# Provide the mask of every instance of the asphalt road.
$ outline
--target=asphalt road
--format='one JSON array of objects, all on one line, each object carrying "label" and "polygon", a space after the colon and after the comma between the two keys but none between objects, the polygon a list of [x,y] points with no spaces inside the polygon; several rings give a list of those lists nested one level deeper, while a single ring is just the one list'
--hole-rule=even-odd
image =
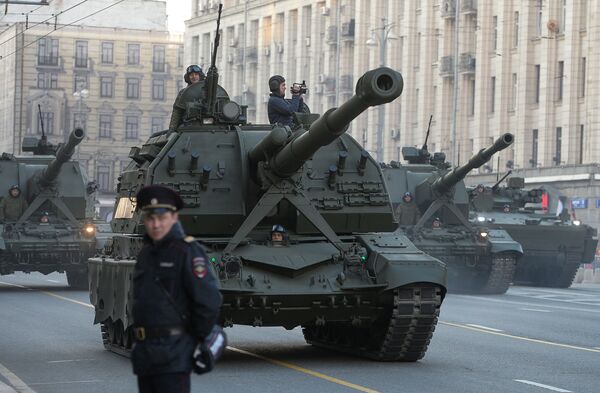
[{"label": "asphalt road", "polygon": [[[418,363],[380,363],[314,348],[306,344],[299,329],[235,327],[229,330],[230,348],[214,372],[204,376],[193,376],[192,391],[197,392],[357,392],[499,392],[561,392],[600,393],[600,285],[580,284],[565,290],[513,286],[505,296],[448,295],[442,307],[441,318],[426,356]],[[87,292],[67,289],[64,275],[17,274],[0,277],[0,393],[136,392],[136,385],[128,359],[105,351],[102,346],[99,327],[93,325],[93,310],[89,304]]]}]

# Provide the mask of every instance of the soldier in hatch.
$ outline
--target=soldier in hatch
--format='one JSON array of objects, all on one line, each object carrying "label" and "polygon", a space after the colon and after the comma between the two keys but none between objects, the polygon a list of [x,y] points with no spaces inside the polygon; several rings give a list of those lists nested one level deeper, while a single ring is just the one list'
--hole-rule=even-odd
[{"label": "soldier in hatch", "polygon": [[16,222],[22,215],[28,207],[28,203],[22,195],[21,191],[18,185],[12,185],[9,190],[8,196],[4,198],[0,202],[0,221],[7,222]]},{"label": "soldier in hatch", "polygon": [[[174,103],[176,104],[182,94],[188,87],[205,79],[205,75],[200,66],[196,65],[191,65],[187,67],[184,77],[185,82],[187,83],[187,87],[183,89],[179,92],[177,97]],[[169,133],[176,131],[178,127],[182,124],[185,114],[185,109],[179,107],[174,105],[172,114],[169,126]]]},{"label": "soldier in hatch", "polygon": [[396,211],[396,215],[398,222],[399,226],[414,225],[418,222],[421,216],[419,209],[415,203],[412,195],[410,192],[406,192],[403,197],[403,202],[397,207]]}]

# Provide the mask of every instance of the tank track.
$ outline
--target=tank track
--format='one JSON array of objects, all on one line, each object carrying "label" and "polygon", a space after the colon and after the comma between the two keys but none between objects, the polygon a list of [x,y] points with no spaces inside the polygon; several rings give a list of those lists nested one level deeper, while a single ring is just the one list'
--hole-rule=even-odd
[{"label": "tank track", "polygon": [[440,286],[432,285],[413,285],[398,288],[393,291],[393,298],[389,306],[384,308],[384,314],[370,326],[366,327],[353,326],[351,322],[340,322],[328,323],[322,326],[311,325],[303,327],[303,334],[308,343],[316,346],[364,357],[379,361],[397,361],[414,362],[424,357],[436,326],[443,297],[443,291]]},{"label": "tank track", "polygon": [[540,278],[535,281],[534,285],[543,287],[564,288],[569,288],[571,285],[580,265],[579,263],[569,263],[562,267],[547,268],[538,273]]},{"label": "tank track", "polygon": [[108,320],[101,323],[101,332],[103,344],[105,349],[125,357],[130,357],[133,345],[133,328],[129,327],[124,332],[120,321],[114,324],[112,320]]},{"label": "tank track", "polygon": [[516,268],[516,258],[514,254],[506,253],[494,254],[492,257],[492,266],[488,277],[479,292],[483,294],[505,294],[513,280]]}]

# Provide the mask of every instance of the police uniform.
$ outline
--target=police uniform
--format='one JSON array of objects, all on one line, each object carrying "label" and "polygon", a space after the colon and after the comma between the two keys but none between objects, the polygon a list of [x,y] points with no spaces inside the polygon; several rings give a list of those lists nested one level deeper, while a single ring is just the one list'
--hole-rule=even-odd
[{"label": "police uniform", "polygon": [[[186,238],[180,223],[176,223],[165,237],[157,241],[152,240],[146,234],[143,247],[139,253],[133,276],[133,308],[134,330],[136,341],[132,355],[133,370],[138,377],[139,392],[190,392],[190,374],[194,365],[193,353],[195,349],[211,332],[217,320],[222,299],[218,287],[218,282],[213,274],[206,255],[199,245],[190,238]],[[173,190],[159,186],[149,186],[142,189],[137,196],[138,206],[147,214],[177,211],[184,205],[181,199]]]}]

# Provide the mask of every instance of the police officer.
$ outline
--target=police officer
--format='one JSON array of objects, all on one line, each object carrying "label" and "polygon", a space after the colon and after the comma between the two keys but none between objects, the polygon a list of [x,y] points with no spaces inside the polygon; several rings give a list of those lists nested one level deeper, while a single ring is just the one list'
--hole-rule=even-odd
[{"label": "police officer", "polygon": [[403,200],[401,204],[397,207],[396,211],[396,215],[398,222],[400,226],[409,225],[415,225],[419,220],[421,216],[419,209],[413,200],[413,196],[410,192],[406,192],[403,196]]},{"label": "police officer", "polygon": [[212,272],[207,257],[199,245],[190,237],[185,237],[177,212],[183,207],[183,201],[172,189],[155,185],[144,187],[137,195],[137,206],[143,213],[143,220],[146,231],[143,247],[138,256],[133,275],[133,306],[134,330],[136,341],[132,355],[133,369],[138,378],[139,392],[190,392],[190,373],[195,366],[194,352],[199,343],[205,343],[214,329],[222,299],[218,287],[218,283]]},{"label": "police officer", "polygon": [[[179,100],[181,96],[185,90],[185,88],[179,92],[174,104],[171,118],[169,126],[169,133],[176,131],[178,127],[182,124],[185,114],[185,109],[175,105]],[[186,88],[192,85],[201,81],[205,80],[205,75],[200,66],[195,65],[188,66],[184,75],[184,80],[187,84]]]},{"label": "police officer", "polygon": [[290,126],[293,124],[293,113],[298,112],[303,104],[303,99],[300,92],[300,88],[292,89],[292,98],[290,102],[285,100],[286,85],[285,80],[281,75],[274,75],[269,80],[269,88],[271,92],[268,104],[268,116],[270,124],[278,124]]},{"label": "police officer", "polygon": [[23,196],[20,189],[18,185],[14,185],[9,188],[8,196],[4,198],[0,201],[0,221],[15,222],[19,219],[28,207],[29,206],[27,202]]}]

